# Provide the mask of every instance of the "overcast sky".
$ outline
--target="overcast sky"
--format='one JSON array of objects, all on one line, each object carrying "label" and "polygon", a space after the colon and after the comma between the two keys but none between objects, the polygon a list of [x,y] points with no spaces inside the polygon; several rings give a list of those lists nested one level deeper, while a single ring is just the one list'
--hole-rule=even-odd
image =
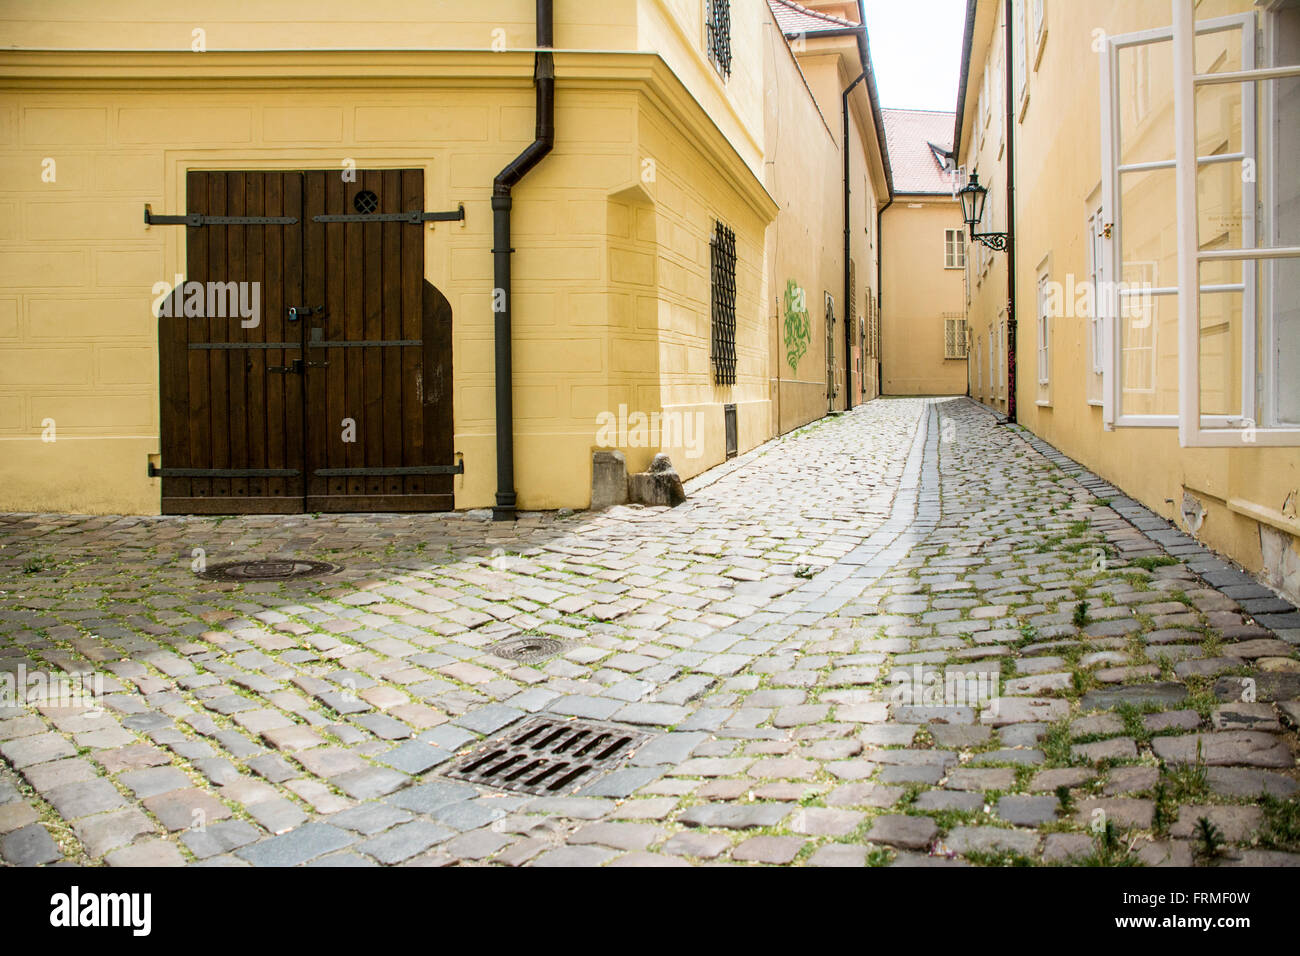
[{"label": "overcast sky", "polygon": [[866,0],[866,14],[871,54],[882,107],[953,111],[956,107],[957,86],[966,6],[964,0]]}]

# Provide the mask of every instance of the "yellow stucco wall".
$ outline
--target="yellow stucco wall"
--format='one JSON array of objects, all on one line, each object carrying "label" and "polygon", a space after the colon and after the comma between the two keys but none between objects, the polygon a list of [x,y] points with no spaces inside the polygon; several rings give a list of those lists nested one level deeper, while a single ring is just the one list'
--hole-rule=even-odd
[{"label": "yellow stucco wall", "polygon": [[964,229],[959,205],[949,195],[939,196],[899,196],[883,214],[881,226],[884,246],[882,295],[883,393],[893,395],[949,395],[966,393],[967,362],[945,357],[945,317],[965,316],[964,269],[945,267],[945,229]]},{"label": "yellow stucco wall", "polygon": [[[1065,316],[1053,321],[1050,385],[1038,385],[1035,287],[1040,273],[1063,285],[1071,275],[1081,283],[1087,274],[1087,217],[1098,203],[1102,173],[1100,152],[1099,57],[1093,48],[1094,29],[1113,35],[1170,25],[1171,11],[1165,0],[1076,4],[1047,0],[1047,37],[1030,53],[1027,103],[1017,105],[1016,133],[1019,421],[1181,528],[1180,506],[1186,489],[1207,509],[1199,538],[1296,595],[1300,580],[1281,581],[1279,559],[1266,568],[1260,540],[1283,534],[1283,546],[1300,555],[1300,523],[1282,513],[1284,501],[1300,487],[1300,449],[1244,446],[1218,449],[1180,448],[1176,427],[1104,427],[1098,379],[1092,373],[1087,318]],[[977,162],[982,182],[1006,184],[998,155],[1002,112],[1001,3],[996,3],[998,24],[991,36],[982,28],[992,20],[992,9],[981,9],[967,95],[968,107],[961,154],[969,167]],[[971,357],[973,384],[980,378],[973,363],[983,363],[983,387],[972,390],[983,402],[1005,409],[987,387],[987,334],[1005,299],[1005,254],[996,254],[987,275],[973,267],[969,307],[973,341],[985,346]],[[1125,208],[1129,219],[1161,249],[1174,230],[1172,196],[1158,184],[1143,191],[1144,207]],[[992,41],[996,93],[990,133],[971,128],[981,72],[989,57],[980,37]],[[1176,364],[1171,355],[1156,368],[1163,385],[1150,411],[1175,411]],[[1167,130],[1168,74],[1158,60],[1152,65],[1155,126]],[[1250,0],[1207,0],[1197,6],[1197,19],[1253,10]],[[1202,213],[1233,205],[1221,195],[1224,179],[1202,175]],[[1175,284],[1173,266],[1162,252],[1159,285]],[[1199,120],[1202,137],[1222,116],[1209,112]],[[1172,314],[1172,299],[1160,305],[1159,312]]]},{"label": "yellow stucco wall", "polygon": [[[9,173],[0,188],[0,386],[0,509],[151,513],[158,510],[159,482],[145,475],[146,458],[159,452],[156,322],[149,309],[153,284],[184,272],[185,229],[142,224],[143,203],[158,213],[184,211],[186,169],[329,169],[350,158],[358,168],[422,168],[427,210],[466,206],[466,222],[429,226],[424,274],[453,304],[455,448],[467,465],[455,484],[457,508],[488,506],[495,490],[489,186],[494,174],[533,138],[532,89],[532,5],[505,0],[453,16],[430,38],[424,5],[390,0],[368,9],[364,26],[351,8],[277,0],[264,4],[181,4],[159,20],[148,3],[70,3],[38,19],[24,4],[0,3],[0,18],[16,44],[63,50],[0,53],[0,161]],[[806,248],[795,227],[767,232],[779,209],[756,172],[767,174],[764,58],[781,38],[764,6],[733,9],[734,73],[724,83],[704,55],[699,0],[653,0],[605,5],[597,16],[586,5],[558,0],[556,46],[594,51],[557,53],[556,149],[515,189],[513,227],[516,474],[520,508],[582,507],[589,499],[591,450],[600,447],[600,415],[629,411],[692,418],[686,430],[623,450],[633,471],[664,449],[686,478],[724,458],[723,404],[737,404],[740,452],[774,434],[771,339],[778,257]],[[793,129],[819,129],[823,145],[813,154],[790,140],[787,218],[803,217],[802,183],[815,184],[816,268],[806,281],[819,320],[824,287],[841,303],[838,149],[793,63],[786,62],[782,119]],[[709,243],[715,218],[737,235],[737,385],[715,387],[710,361]],[[877,185],[868,179],[867,117],[855,115],[857,201],[874,212]],[[801,424],[825,412],[824,353],[811,377],[820,396],[782,419]],[[875,272],[866,234],[855,245],[860,300]],[[187,52],[191,24],[203,25],[206,53]],[[815,329],[806,363],[816,363],[825,338]],[[57,159],[57,181],[41,182],[44,159]],[[56,419],[57,441],[40,441],[44,419]],[[89,46],[149,51],[108,55],[74,49]],[[507,51],[491,50],[501,28]],[[431,43],[464,50],[423,51]]]},{"label": "yellow stucco wall", "polygon": [[[797,211],[795,201],[782,203],[787,213],[804,216],[804,228],[815,228],[823,238],[812,248],[787,247],[784,253],[794,260],[817,258],[818,285],[805,285],[802,278],[795,277],[805,291],[812,323],[812,343],[793,376],[787,364],[781,371],[782,430],[802,424],[822,414],[827,405],[839,411],[880,394],[878,375],[873,361],[862,362],[865,376],[855,367],[851,402],[845,390],[845,364],[860,347],[868,296],[876,295],[879,246],[876,215],[888,191],[865,84],[859,83],[849,101],[850,254],[855,274],[852,310],[846,306],[843,267],[843,222],[842,92],[860,73],[856,42],[850,37],[817,38],[809,35],[797,55],[798,64],[835,149],[831,167],[822,166],[828,157],[817,158],[819,138],[812,117],[805,119],[807,140],[786,145],[785,168],[774,173],[785,190],[798,190],[800,204],[819,196],[824,210],[819,228],[810,226],[817,213]],[[834,395],[827,401],[826,295],[833,297],[835,321],[831,341]],[[844,324],[851,314],[854,326],[847,355]],[[784,127],[797,126],[789,110],[780,120]],[[788,274],[774,288],[773,296],[782,295]],[[802,184],[794,182],[804,177],[815,180]]]},{"label": "yellow stucco wall", "polygon": [[[136,51],[190,51],[200,39],[207,51],[343,49],[404,50],[485,50],[532,48],[535,38],[535,0],[479,0],[471,5],[451,0],[368,0],[363,4],[343,0],[177,0],[161,3],[156,0],[53,0],[35,5],[27,0],[0,0],[0,28],[7,46],[22,49],[90,49]],[[638,13],[642,7],[681,6],[668,0],[623,0],[594,4],[584,0],[554,0],[556,48],[625,51],[645,48],[637,43]]]},{"label": "yellow stucco wall", "polygon": [[[775,95],[768,107],[767,152],[771,159],[766,171],[767,186],[782,207],[782,214],[768,231],[768,255],[771,266],[771,281],[765,311],[768,316],[773,429],[781,434],[826,414],[828,408],[824,292],[836,288],[838,257],[836,243],[842,241],[838,211],[840,172],[838,136],[815,107],[794,57],[780,36],[775,38],[778,46],[769,54],[776,77]],[[787,321],[786,302],[788,283],[792,307],[797,313],[801,293],[806,319],[797,314]]]}]

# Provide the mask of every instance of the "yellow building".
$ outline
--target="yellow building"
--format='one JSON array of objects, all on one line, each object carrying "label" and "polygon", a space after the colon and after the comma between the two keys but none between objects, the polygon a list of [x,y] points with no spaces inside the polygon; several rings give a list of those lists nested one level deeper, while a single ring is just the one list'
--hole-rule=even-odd
[{"label": "yellow building", "polygon": [[1300,592],[1300,329],[1296,326],[1297,182],[1291,163],[1300,123],[1297,71],[1261,83],[1238,72],[1300,63],[1300,5],[1287,1],[1203,0],[1188,3],[1176,7],[1185,22],[1176,30],[1171,0],[975,0],[970,4],[955,138],[957,161],[989,191],[980,233],[1011,232],[1008,252],[968,245],[967,292],[972,395],[1024,425],[1161,515],[1295,598]]},{"label": "yellow building", "polygon": [[882,262],[882,392],[891,395],[950,395],[967,393],[967,376],[964,290],[965,228],[955,192],[951,145],[954,116],[952,112],[886,109],[881,111],[886,131],[893,186],[891,202],[881,210]]},{"label": "yellow building", "polygon": [[[481,2],[270,0],[256,4],[65,1],[57,8],[0,0],[0,162],[0,510],[167,512],[495,509],[586,507],[595,450],[619,447],[633,472],[664,450],[685,478],[848,402],[846,386],[871,285],[860,279],[844,304],[840,93],[865,67],[869,78],[849,96],[853,228],[870,223],[889,188],[860,4],[681,0],[485,0]],[[784,297],[805,308],[803,354],[787,362]],[[854,277],[875,274],[875,236],[853,234]],[[876,377],[857,375],[853,395],[876,395]]]},{"label": "yellow building", "polygon": [[[777,247],[773,268],[778,311],[773,327],[774,433],[783,433],[833,410],[843,410],[880,394],[878,358],[880,351],[878,276],[880,257],[877,214],[892,192],[891,168],[868,47],[861,0],[825,0],[803,4],[788,0],[768,0],[769,7],[797,60],[802,86],[813,98],[823,129],[808,116],[802,128],[793,120],[801,111],[787,107],[769,111],[770,130],[779,143],[768,167],[783,210],[772,230]],[[835,143],[835,151],[821,150],[835,165],[815,167],[803,160],[823,142]],[[808,327],[808,345],[797,330]],[[794,307],[801,299],[807,314]]]}]

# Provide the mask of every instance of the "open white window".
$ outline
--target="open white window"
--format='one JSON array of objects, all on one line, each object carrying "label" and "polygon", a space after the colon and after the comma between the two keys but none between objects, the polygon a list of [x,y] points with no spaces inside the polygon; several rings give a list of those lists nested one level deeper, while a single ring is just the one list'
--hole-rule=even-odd
[{"label": "open white window", "polygon": [[1050,385],[1051,361],[1051,312],[1048,289],[1049,275],[1044,271],[1039,274],[1037,280],[1037,356],[1038,360],[1037,379],[1040,386]]},{"label": "open white window", "polygon": [[[1170,27],[1107,37],[1102,57],[1102,205],[1092,229],[1099,281],[1094,308],[1101,340],[1103,417],[1108,427],[1175,427],[1181,424],[1180,311],[1178,215],[1197,216],[1194,205],[1189,212],[1179,192],[1175,135],[1174,28]],[[1255,85],[1237,80],[1204,87],[1196,93],[1198,123],[1191,140],[1192,196],[1200,192],[1199,247],[1201,251],[1251,249],[1255,244],[1256,171]],[[1224,428],[1241,424],[1256,407],[1255,349],[1256,269],[1254,261],[1213,261],[1202,268],[1195,289],[1204,321],[1189,354],[1201,355],[1205,392],[1200,407],[1200,428]],[[1234,76],[1255,65],[1255,15],[1250,13],[1196,23],[1195,58],[1202,71]]]},{"label": "open white window", "polygon": [[[1263,4],[1265,67],[1259,70],[1247,55],[1237,65],[1213,58],[1202,46],[1202,25],[1195,23],[1193,0],[1174,0],[1173,59],[1177,188],[1179,435],[1182,446],[1300,445],[1300,351],[1297,298],[1300,286],[1300,184],[1294,167],[1300,124],[1300,3],[1284,0]],[[1214,218],[1233,191],[1207,189],[1196,159],[1204,141],[1204,129],[1214,124],[1214,103],[1237,97],[1254,117],[1256,90],[1263,102],[1261,161],[1255,170],[1264,188],[1262,246],[1254,243],[1254,175],[1250,176],[1241,215],[1249,230],[1220,229]],[[1238,278],[1246,283],[1247,293],[1236,298],[1205,294],[1206,283],[1225,283]],[[1257,270],[1261,308],[1255,312]],[[1239,382],[1241,389],[1240,405],[1232,407]]]},{"label": "open white window", "polygon": [[1087,293],[1087,313],[1089,324],[1089,372],[1086,393],[1090,404],[1099,404],[1101,399],[1105,362],[1105,319],[1104,303],[1099,294],[1106,286],[1106,274],[1104,269],[1103,243],[1105,236],[1105,222],[1102,208],[1097,207],[1089,217],[1086,230],[1088,272]]}]

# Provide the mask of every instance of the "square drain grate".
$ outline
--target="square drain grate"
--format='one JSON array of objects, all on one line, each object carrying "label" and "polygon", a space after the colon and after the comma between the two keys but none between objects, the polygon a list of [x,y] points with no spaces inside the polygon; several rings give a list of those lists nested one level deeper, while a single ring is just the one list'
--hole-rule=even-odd
[{"label": "square drain grate", "polygon": [[456,762],[444,775],[469,782],[504,790],[542,796],[568,795],[603,774],[621,765],[651,734],[588,720],[547,717],[532,717],[500,734]]}]

